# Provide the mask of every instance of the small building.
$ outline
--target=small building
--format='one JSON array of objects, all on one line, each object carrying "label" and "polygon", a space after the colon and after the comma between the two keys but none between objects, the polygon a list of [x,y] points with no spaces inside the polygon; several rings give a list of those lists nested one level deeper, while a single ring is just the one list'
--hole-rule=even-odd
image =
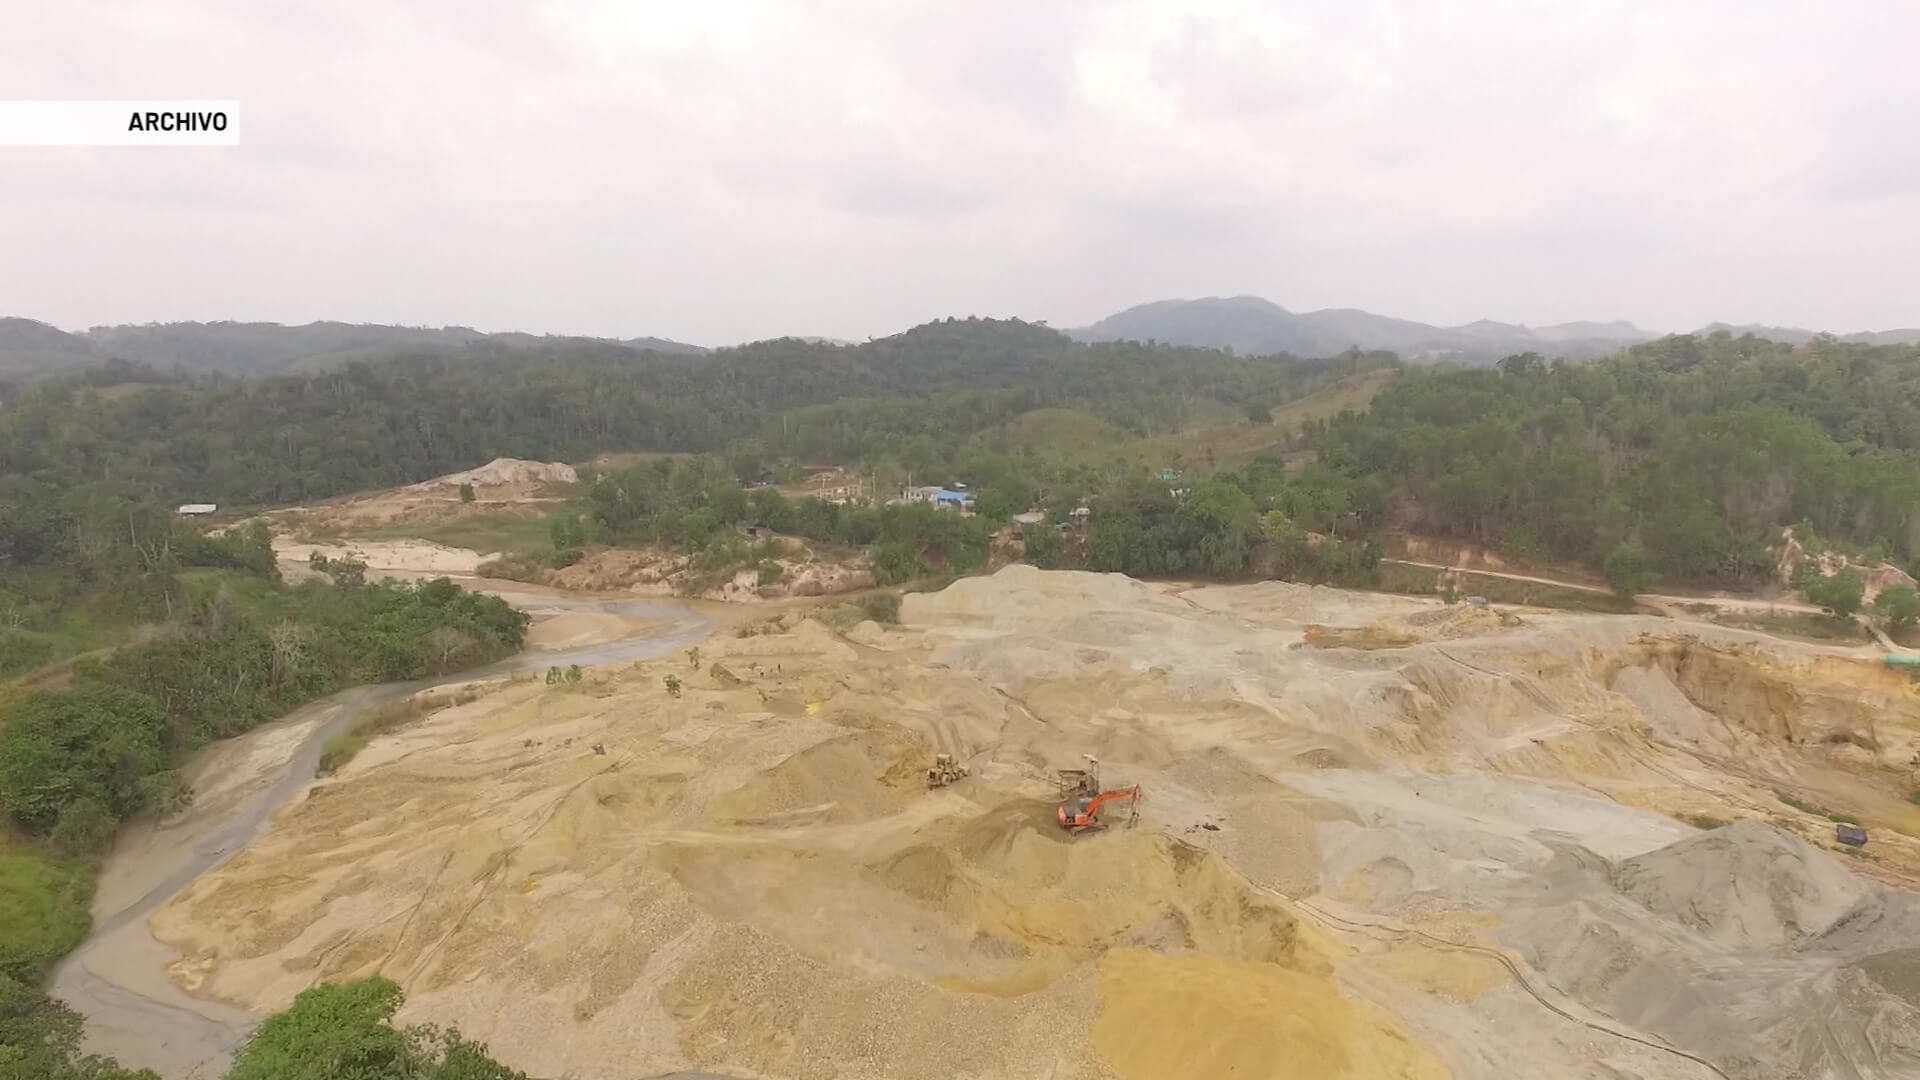
[{"label": "small building", "polygon": [[1838,823],[1835,830],[1837,842],[1847,846],[1857,848],[1865,845],[1869,839],[1865,830],[1856,824]]},{"label": "small building", "polygon": [[182,516],[198,516],[211,515],[217,511],[217,504],[184,504],[178,507],[176,513]]},{"label": "small building", "polygon": [[1017,514],[1012,517],[1012,522],[1023,526],[1040,524],[1046,520],[1046,513],[1041,510],[1030,510],[1023,513]]},{"label": "small building", "polygon": [[939,496],[944,489],[938,486],[923,486],[904,489],[901,500],[906,503],[919,503],[936,504],[939,500]]},{"label": "small building", "polygon": [[944,489],[938,489],[934,502],[937,506],[943,509],[967,510],[972,508],[974,500],[971,494],[962,490]]},{"label": "small building", "polygon": [[1090,508],[1085,506],[1077,506],[1071,512],[1071,516],[1078,521],[1083,521],[1090,517]]}]

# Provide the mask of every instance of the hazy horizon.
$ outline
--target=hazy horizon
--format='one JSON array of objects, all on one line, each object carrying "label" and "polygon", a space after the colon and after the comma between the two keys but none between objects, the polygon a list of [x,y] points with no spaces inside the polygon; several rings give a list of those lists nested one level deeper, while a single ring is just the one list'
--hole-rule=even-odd
[{"label": "hazy horizon", "polygon": [[[930,321],[948,318],[1017,318],[1065,331],[1081,328],[1124,310],[1163,300],[1177,301],[1231,298],[1227,297],[1171,296],[1146,300],[1079,322],[980,312],[953,312],[916,323],[852,337],[796,330],[732,340],[696,341],[642,330],[615,334],[594,334],[563,328],[539,328],[509,325],[493,326],[451,322],[381,322],[377,320],[323,316],[295,319],[259,319],[219,318],[123,320],[77,325],[63,325],[38,318],[29,312],[0,311],[0,318],[17,317],[42,322],[69,333],[82,334],[93,329],[123,326],[234,322],[298,326],[319,323],[393,326],[429,329],[463,328],[490,334],[517,333],[563,337],[586,337],[619,340],[654,337],[710,348],[716,348],[787,337],[836,339],[856,342],[898,334]],[[1764,320],[1732,325],[1755,325],[1844,335],[1854,333],[1902,329],[1906,327],[1809,327]],[[1727,320],[1708,320],[1698,325],[1673,328],[1632,323],[1637,328],[1660,336],[1696,332],[1712,322],[1731,322]],[[1561,324],[1521,322],[1484,315],[1485,320],[1537,329]],[[1597,315],[1563,321],[1604,324],[1621,320]],[[1296,315],[1324,309],[1304,309],[1273,301]],[[1479,320],[1434,325],[1444,328],[1463,326]],[[1391,311],[1374,311],[1379,316],[1402,317]],[[1352,309],[1355,305],[1332,305],[1332,310]]]},{"label": "hazy horizon", "polygon": [[232,97],[242,103],[244,143],[234,148],[1,149],[0,309],[62,327],[180,321],[358,322],[728,343],[792,334],[862,340],[946,316],[991,315],[1080,327],[1143,301],[1257,295],[1295,311],[1348,307],[1440,325],[1626,320],[1653,332],[1687,331],[1718,320],[1850,333],[1920,325],[1920,273],[1902,253],[1920,246],[1920,152],[1902,136],[1920,122],[1920,89],[1903,76],[1920,9],[1707,2],[1680,9],[1608,3],[1304,4],[1283,13],[1249,2],[921,5],[740,0],[685,7],[433,1],[414,4],[160,0],[136,8],[98,0],[24,10],[9,21],[0,98]]}]

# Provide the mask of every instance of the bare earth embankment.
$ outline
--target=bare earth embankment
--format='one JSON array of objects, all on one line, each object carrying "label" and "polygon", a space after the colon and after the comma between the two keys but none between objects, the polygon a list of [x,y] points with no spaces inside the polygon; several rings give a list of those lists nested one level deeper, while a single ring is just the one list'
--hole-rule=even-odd
[{"label": "bare earth embankment", "polygon": [[[344,770],[294,800],[250,849],[197,880],[151,917],[180,988],[248,1010],[277,1009],[314,982],[383,972],[408,987],[405,1020],[451,1022],[534,1075],[615,1079],[686,1069],[764,1077],[1432,1077],[1907,1077],[1920,1068],[1920,906],[1907,888],[1920,864],[1920,809],[1905,800],[1920,739],[1920,699],[1903,675],[1840,653],[1655,618],[1502,612],[1280,584],[1178,590],[1114,576],[1013,569],[907,599],[900,629],[863,624],[842,636],[808,620],[787,631],[709,637],[699,653],[591,668],[577,685],[510,684],[376,740]],[[1144,787],[1138,826],[1067,837],[1053,821],[1052,770],[1097,754],[1108,785]],[[1866,821],[1870,856],[1841,854],[1825,812]],[[969,779],[928,792],[923,769],[942,750],[972,765]]]}]

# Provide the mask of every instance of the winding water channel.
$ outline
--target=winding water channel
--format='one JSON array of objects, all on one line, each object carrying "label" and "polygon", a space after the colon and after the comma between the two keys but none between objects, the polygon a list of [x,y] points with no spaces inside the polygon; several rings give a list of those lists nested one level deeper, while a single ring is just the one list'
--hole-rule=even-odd
[{"label": "winding water channel", "polygon": [[86,1016],[86,1049],[115,1057],[127,1067],[150,1067],[169,1080],[206,1080],[223,1075],[233,1053],[262,1017],[249,1011],[186,994],[169,979],[167,967],[179,957],[147,932],[147,916],[205,873],[245,849],[268,828],[275,813],[313,782],[325,742],[348,727],[360,711],[439,685],[574,664],[591,665],[661,657],[704,639],[711,628],[710,619],[682,605],[503,589],[497,593],[533,615],[593,612],[651,620],[651,632],[610,642],[518,654],[495,664],[433,679],[362,686],[343,691],[240,738],[271,741],[276,734],[294,737],[283,762],[277,762],[241,796],[208,812],[190,812],[177,822],[149,828],[137,872],[120,868],[119,879],[132,887],[107,888],[116,875],[115,860],[130,858],[118,850],[109,859],[95,905],[92,933],[53,972],[49,992]]}]

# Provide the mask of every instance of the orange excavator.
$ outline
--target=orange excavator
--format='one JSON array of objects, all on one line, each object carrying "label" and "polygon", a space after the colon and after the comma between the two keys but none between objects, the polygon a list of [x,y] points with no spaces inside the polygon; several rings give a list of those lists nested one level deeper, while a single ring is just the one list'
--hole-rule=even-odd
[{"label": "orange excavator", "polygon": [[1141,788],[1135,787],[1109,790],[1092,795],[1081,794],[1069,799],[1058,807],[1058,818],[1061,826],[1072,834],[1105,826],[1100,816],[1102,808],[1111,803],[1124,801],[1129,804],[1132,812],[1127,824],[1131,825],[1137,820]]}]

